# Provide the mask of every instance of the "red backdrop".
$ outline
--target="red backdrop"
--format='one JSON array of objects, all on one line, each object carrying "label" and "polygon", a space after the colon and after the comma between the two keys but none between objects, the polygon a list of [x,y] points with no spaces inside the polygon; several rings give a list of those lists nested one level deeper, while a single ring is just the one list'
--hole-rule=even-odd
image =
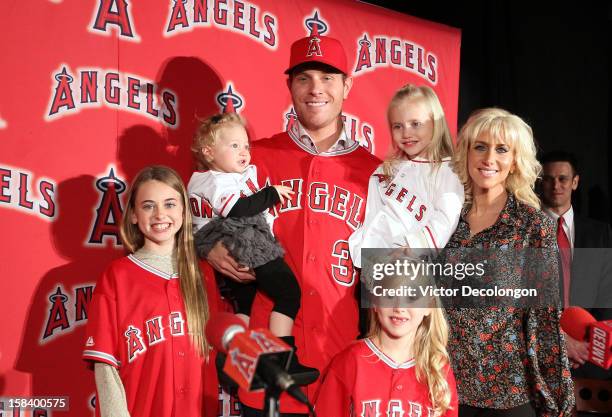
[{"label": "red backdrop", "polygon": [[[0,364],[0,398],[12,395],[69,395],[70,412],[40,410],[36,415],[92,416],[93,376],[80,359],[88,305],[96,279],[110,259],[122,255],[117,226],[124,205],[125,189],[139,168],[151,163],[171,165],[187,180],[192,166],[189,148],[197,118],[219,111],[228,99],[248,121],[251,138],[265,137],[284,129],[294,116],[284,74],[292,41],[309,33],[311,25],[318,25],[319,33],[339,38],[345,46],[355,83],[344,109],[350,132],[368,149],[383,158],[390,143],[384,113],[394,90],[408,82],[430,85],[435,89],[446,111],[451,130],[455,131],[458,97],[460,33],[455,29],[349,0],[312,1],[162,0],[35,0],[24,2],[1,2],[0,11],[2,64],[0,79],[4,80],[0,102],[0,223],[8,233],[2,241]],[[13,416],[9,411],[0,404],[0,416]],[[226,415],[232,405],[222,400]]]}]

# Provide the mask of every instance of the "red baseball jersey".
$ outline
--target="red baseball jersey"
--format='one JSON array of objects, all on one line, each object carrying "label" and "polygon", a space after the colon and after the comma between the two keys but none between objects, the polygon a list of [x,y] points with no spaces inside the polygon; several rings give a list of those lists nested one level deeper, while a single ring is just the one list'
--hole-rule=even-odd
[{"label": "red baseball jersey", "polygon": [[[107,363],[117,368],[125,389],[129,414],[134,417],[213,416],[217,415],[217,382],[213,356],[207,364],[194,350],[187,331],[185,310],[177,276],[171,276],[148,265],[131,255],[113,261],[97,283],[90,307],[83,359]],[[207,284],[209,299],[216,300],[214,285]],[[97,404],[96,415],[100,415]]]},{"label": "red baseball jersey", "polygon": [[[381,351],[367,338],[353,344],[334,358],[323,380],[318,393],[315,408],[318,417],[378,417],[382,416],[393,417],[434,417],[427,384],[417,382],[414,359],[399,365]],[[447,410],[443,417],[456,417],[458,413],[457,397],[455,381],[451,367],[447,366],[447,381],[451,390],[451,409]]]},{"label": "red baseball jersey", "polygon": [[[363,220],[369,177],[381,161],[356,143],[347,149],[323,155],[310,152],[285,132],[271,138],[257,141],[252,145],[252,162],[258,166],[258,179],[261,186],[280,184],[289,186],[295,193],[291,199],[275,209],[274,233],[286,251],[285,259],[297,277],[302,291],[302,302],[293,328],[299,359],[303,364],[324,370],[334,356],[358,336],[358,301],[355,297],[355,286],[359,283],[349,255],[347,239]],[[259,291],[252,310],[251,327],[267,327],[272,302]],[[291,413],[308,413],[306,408],[287,396],[282,396],[281,411]],[[251,407],[262,408],[263,395],[241,392],[240,400]],[[306,387],[309,398],[313,399],[319,383]]]}]

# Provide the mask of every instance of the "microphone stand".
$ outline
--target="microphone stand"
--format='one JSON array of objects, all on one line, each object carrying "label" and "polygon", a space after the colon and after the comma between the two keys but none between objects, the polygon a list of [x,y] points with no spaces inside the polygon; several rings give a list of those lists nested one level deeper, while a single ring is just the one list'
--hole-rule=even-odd
[{"label": "microphone stand", "polygon": [[264,409],[264,413],[263,413],[265,417],[280,417],[279,400],[282,391],[278,387],[274,386],[266,386],[265,391]]}]

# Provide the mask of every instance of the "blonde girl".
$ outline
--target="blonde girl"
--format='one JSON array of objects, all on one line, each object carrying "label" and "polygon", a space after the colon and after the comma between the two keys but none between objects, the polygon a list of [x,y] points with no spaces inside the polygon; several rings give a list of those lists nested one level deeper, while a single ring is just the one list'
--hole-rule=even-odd
[{"label": "blonde girl", "polygon": [[201,416],[216,415],[216,403],[214,398],[216,374],[205,370],[209,348],[203,333],[209,314],[207,294],[196,258],[191,230],[191,218],[186,191],[178,174],[165,166],[151,166],[142,170],[133,181],[121,225],[121,237],[129,255],[112,262],[97,283],[91,306],[83,357],[94,363],[97,392],[96,416],[169,416],[180,415]]},{"label": "blonde girl", "polygon": [[[193,173],[188,185],[189,199],[197,204],[192,205],[196,248],[202,256],[206,257],[211,248],[220,241],[229,251],[238,263],[254,270],[256,280],[252,283],[237,282],[232,278],[219,273],[219,278],[230,290],[237,314],[248,324],[257,290],[262,290],[275,302],[270,317],[269,327],[272,333],[294,348],[293,325],[301,304],[301,290],[295,275],[284,260],[284,251],[272,234],[273,217],[268,210],[290,198],[294,191],[282,184],[259,188],[257,176],[257,167],[251,164],[250,144],[246,129],[240,117],[234,113],[225,113],[215,115],[203,121],[196,131],[192,148],[198,167],[205,169]],[[311,383],[319,376],[316,369],[301,365],[294,351],[289,368],[295,380],[303,384]]]},{"label": "blonde girl", "polygon": [[442,107],[435,93],[430,87],[408,84],[397,91],[390,102],[387,113],[392,140],[392,147],[389,157],[377,169],[370,178],[365,218],[361,226],[349,239],[349,246],[354,265],[361,266],[361,248],[389,248],[400,247],[442,249],[456,227],[463,202],[463,186],[449,165],[454,148]]},{"label": "blonde girl", "polygon": [[[318,394],[315,409],[319,417],[336,417],[390,415],[457,416],[457,398],[454,378],[446,349],[448,328],[442,309],[437,298],[421,297],[416,296],[404,298],[397,297],[387,298],[374,296],[374,307],[369,309],[370,326],[366,337],[350,346],[334,358],[325,376]],[[419,288],[431,284],[421,277],[414,281],[403,279],[391,279],[394,289],[410,287],[419,295]],[[370,290],[372,295],[377,292]]]}]

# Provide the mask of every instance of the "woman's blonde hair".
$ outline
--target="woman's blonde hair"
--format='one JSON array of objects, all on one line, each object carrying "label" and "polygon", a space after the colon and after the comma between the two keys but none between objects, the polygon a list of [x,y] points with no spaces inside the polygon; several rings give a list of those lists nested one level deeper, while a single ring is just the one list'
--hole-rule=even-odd
[{"label": "woman's blonde hair", "polygon": [[[443,415],[450,407],[452,395],[447,379],[450,361],[446,347],[448,342],[448,326],[441,303],[437,297],[429,299],[431,311],[429,315],[425,316],[416,331],[413,343],[413,349],[417,382],[427,384],[430,399],[436,416]],[[374,308],[369,308],[369,329],[366,336],[370,338],[375,337],[380,338],[382,328]],[[420,276],[413,280],[409,279],[411,287],[431,285],[431,279],[425,276]],[[403,282],[407,280],[400,278]]]},{"label": "woman's blonde hair", "polygon": [[245,124],[242,118],[237,114],[233,112],[217,114],[201,121],[194,135],[191,149],[195,159],[197,168],[199,170],[205,170],[209,168],[210,161],[208,161],[202,152],[202,148],[207,147],[212,147],[216,142],[218,136],[218,132],[223,128],[231,124],[238,125],[244,127]]},{"label": "woman's blonde hair", "polygon": [[120,232],[122,241],[127,251],[133,253],[144,246],[144,236],[137,225],[131,221],[135,211],[136,198],[140,186],[149,181],[157,181],[167,185],[179,193],[183,209],[183,223],[181,228],[175,236],[175,244],[180,286],[185,306],[188,330],[193,344],[200,353],[207,357],[209,348],[204,335],[204,328],[209,318],[207,294],[203,284],[202,275],[200,271],[193,241],[192,226],[192,220],[186,191],[179,175],[171,168],[164,166],[149,166],[140,171],[133,181],[128,194],[128,202],[121,223]]},{"label": "woman's blonde hair", "polygon": [[475,140],[481,138],[489,138],[496,142],[511,145],[513,149],[515,169],[508,176],[505,183],[506,190],[522,203],[540,209],[540,201],[534,190],[536,181],[541,172],[541,165],[536,158],[537,151],[531,127],[519,117],[505,110],[497,108],[487,108],[474,111],[460,131],[458,138],[458,146],[455,154],[453,167],[465,189],[465,201],[468,206],[472,203],[473,186],[467,166],[468,153]]},{"label": "woman's blonde hair", "polygon": [[[404,100],[421,100],[426,104],[430,111],[430,116],[433,122],[432,140],[427,150],[428,154],[428,159],[435,162],[436,168],[439,168],[443,158],[453,156],[453,144],[452,139],[442,106],[435,92],[430,87],[423,85],[419,86],[411,84],[407,84],[396,91],[389,104],[387,111],[387,119],[391,130],[390,111]],[[393,168],[396,163],[405,158],[404,153],[392,142],[392,146],[390,154],[383,163],[383,172],[388,177],[393,177]]]}]

